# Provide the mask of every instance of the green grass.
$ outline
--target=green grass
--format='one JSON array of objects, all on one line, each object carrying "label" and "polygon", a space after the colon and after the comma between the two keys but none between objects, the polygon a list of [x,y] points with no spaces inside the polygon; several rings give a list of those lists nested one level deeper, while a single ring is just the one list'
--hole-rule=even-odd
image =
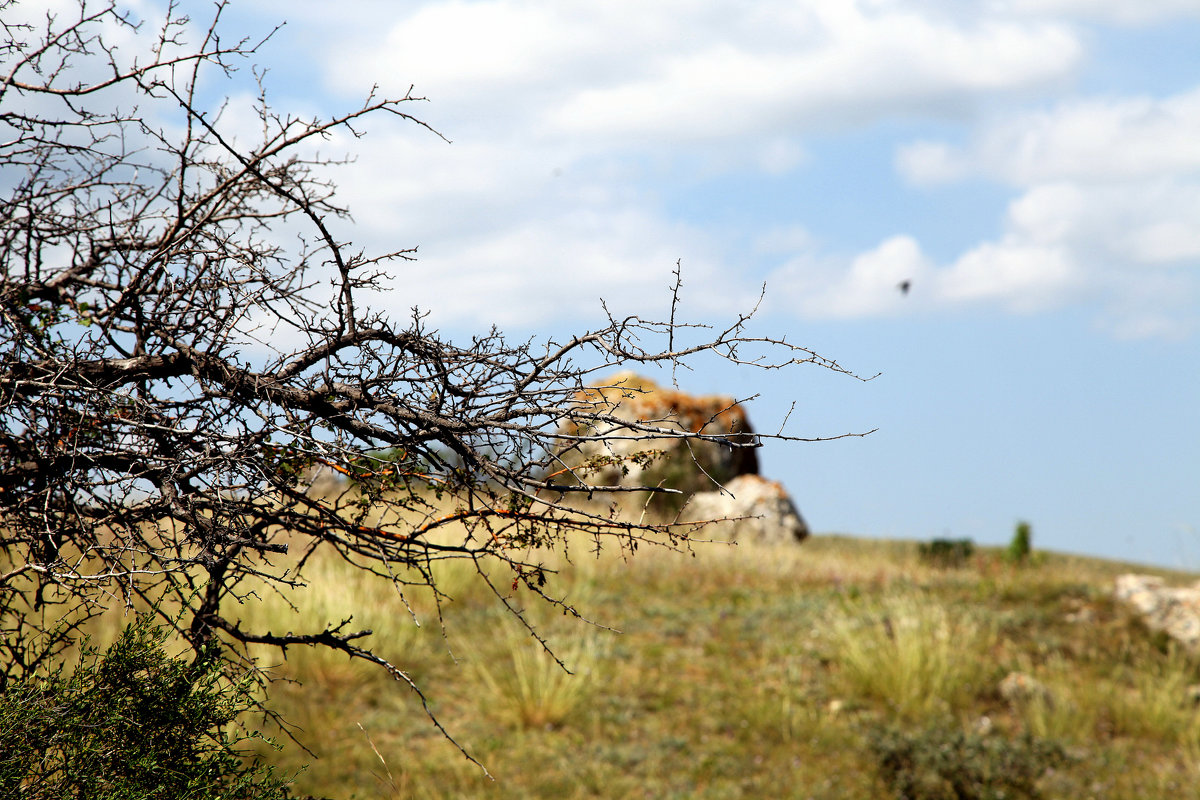
[{"label": "green grass", "polygon": [[[980,548],[961,566],[946,569],[921,562],[916,543],[817,536],[797,548],[701,545],[693,556],[643,547],[635,558],[595,557],[580,542],[572,564],[550,555],[551,588],[598,626],[545,606],[525,589],[511,591],[507,600],[537,628],[570,675],[516,621],[499,613],[495,596],[478,581],[472,565],[438,564],[447,596],[439,606],[428,591],[404,590],[317,555],[309,586],[247,603],[241,613],[271,630],[308,629],[354,616],[350,628],[373,628],[375,646],[423,686],[441,723],[495,776],[491,781],[433,727],[409,689],[374,668],[293,647],[284,661],[276,651],[255,651],[283,679],[272,686],[270,702],[312,754],[292,742],[267,756],[286,773],[307,764],[296,791],[337,798],[878,798],[891,796],[879,772],[878,737],[902,735],[951,772],[929,731],[944,731],[972,761],[963,773],[990,775],[988,758],[1021,757],[1028,736],[1068,755],[1036,784],[1042,797],[1186,798],[1200,782],[1200,713],[1187,703],[1187,687],[1200,683],[1200,661],[1163,643],[1110,598],[1112,579],[1130,566],[1047,553],[1020,568],[1007,562],[1002,551]],[[1025,672],[1049,688],[1053,700],[1012,705],[999,695],[998,682],[1011,671]]]},{"label": "green grass", "polygon": [[[1038,565],[1015,568],[997,551],[983,549],[961,568],[941,569],[922,564],[915,544],[819,536],[796,548],[702,546],[694,556],[645,550],[629,561],[581,554],[577,564],[561,563],[552,585],[586,616],[620,633],[566,616],[518,590],[509,599],[543,633],[556,656],[575,674],[568,674],[465,573],[447,573],[453,601],[443,604],[444,636],[432,598],[413,595],[406,606],[383,580],[357,585],[358,577],[331,563],[314,586],[324,621],[354,611],[356,624],[382,632],[383,651],[422,683],[447,729],[496,777],[492,782],[437,733],[404,687],[371,670],[294,650],[280,672],[300,677],[304,685],[278,683],[271,704],[300,728],[296,736],[320,757],[315,760],[294,744],[272,757],[286,770],[311,761],[297,788],[317,795],[402,798],[764,797],[887,798],[870,742],[877,731],[948,729],[995,738],[978,753],[1010,752],[1026,733],[1070,753],[1039,785],[1043,797],[1145,797],[1181,795],[1200,782],[1197,713],[1185,704],[1187,686],[1200,682],[1196,659],[1167,648],[1109,597],[1112,578],[1127,567],[1100,561],[1047,554]],[[1029,673],[1051,690],[1054,704],[1011,706],[998,695],[998,682],[1013,669]],[[285,603],[253,612],[287,616]]]}]

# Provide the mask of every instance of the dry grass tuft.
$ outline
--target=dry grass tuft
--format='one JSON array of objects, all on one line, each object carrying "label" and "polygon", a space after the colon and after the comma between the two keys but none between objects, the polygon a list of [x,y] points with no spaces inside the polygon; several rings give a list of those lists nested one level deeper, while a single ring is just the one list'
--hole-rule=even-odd
[{"label": "dry grass tuft", "polygon": [[514,724],[527,729],[555,729],[561,727],[577,708],[589,700],[605,684],[604,665],[609,652],[603,631],[582,630],[564,644],[549,651],[526,632],[508,623],[501,626],[508,629],[498,646],[489,655],[472,648],[470,664],[475,678],[484,690],[476,694],[482,712],[505,724]]},{"label": "dry grass tuft", "polygon": [[996,625],[975,608],[954,609],[925,594],[903,592],[845,602],[829,626],[837,663],[848,694],[881,702],[903,719],[963,714],[978,697],[989,690],[989,681],[996,676],[995,652],[998,641]]}]

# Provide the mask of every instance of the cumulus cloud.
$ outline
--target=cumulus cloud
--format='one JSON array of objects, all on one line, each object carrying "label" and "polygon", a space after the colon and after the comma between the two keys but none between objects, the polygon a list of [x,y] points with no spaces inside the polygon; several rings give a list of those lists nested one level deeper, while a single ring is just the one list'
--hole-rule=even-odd
[{"label": "cumulus cloud", "polygon": [[[433,102],[412,110],[455,141],[451,146],[404,125],[375,125],[366,140],[332,142],[360,158],[337,178],[356,217],[353,240],[381,251],[419,243],[421,261],[396,281],[394,305],[422,304],[442,322],[481,319],[534,325],[591,313],[601,295],[627,308],[655,303],[677,259],[683,258],[690,300],[703,309],[726,310],[752,303],[763,276],[778,295],[771,308],[822,318],[900,314],[986,302],[1024,313],[1074,301],[1103,302],[1113,321],[1143,319],[1128,330],[1165,330],[1160,314],[1148,313],[1163,291],[1186,297],[1188,284],[1163,273],[1200,256],[1196,176],[1200,169],[1200,89],[1168,97],[1097,97],[1021,112],[1020,104],[1066,89],[1089,55],[1078,19],[1148,22],[1190,13],[1186,3],[1050,0],[992,0],[968,6],[943,0],[765,0],[759,3],[536,2],[532,0],[443,0],[398,6],[378,0],[346,0],[331,20],[321,7],[266,0],[262,6],[307,24],[305,57],[320,64],[326,91],[353,97],[379,81],[385,94],[415,91]],[[896,151],[895,167],[916,193],[967,179],[999,182],[1015,192],[994,237],[961,244],[957,255],[935,259],[922,249],[922,231],[910,218],[856,253],[800,215],[792,224],[771,205],[790,179],[800,184],[838,137],[915,119],[962,127],[962,138],[913,140]],[[847,168],[821,192],[887,178]],[[735,211],[740,203],[767,211],[765,221]],[[1165,278],[1127,287],[1139,270]],[[906,296],[896,287],[905,280],[915,288]]]},{"label": "cumulus cloud", "polygon": [[[771,237],[751,229],[729,235],[675,218],[662,205],[655,179],[680,181],[678,163],[687,163],[688,177],[753,172],[778,178],[805,167],[812,160],[801,136],[853,128],[917,110],[954,117],[969,112],[982,94],[1007,92],[1058,80],[1079,65],[1081,40],[1066,26],[1034,19],[954,18],[927,12],[917,4],[873,0],[737,3],[542,3],[523,0],[447,1],[404,7],[370,6],[379,16],[378,35],[373,40],[335,20],[316,58],[324,59],[330,88],[350,93],[377,79],[386,93],[414,91],[434,99],[424,116],[456,142],[450,147],[390,125],[353,145],[361,161],[340,182],[355,209],[359,239],[382,242],[401,234],[417,241],[429,277],[406,292],[448,315],[471,318],[485,308],[506,310],[530,323],[571,314],[566,298],[585,299],[602,275],[605,296],[644,298],[648,275],[684,259],[698,307],[727,308],[755,294],[755,279],[728,279],[749,266],[735,251],[739,240],[752,239],[750,265],[768,257],[756,248]],[[883,313],[894,300],[896,276],[886,291],[871,295],[872,281],[917,267],[913,240],[898,240],[852,262],[845,292],[824,292],[828,314]],[[340,19],[354,16],[351,1]]]},{"label": "cumulus cloud", "polygon": [[1153,179],[1095,185],[1064,182],[1036,186],[1011,204],[1009,217],[1024,239],[1043,244],[1058,243],[1092,258],[1104,258],[1133,265],[1147,266],[1200,260],[1200,239],[1195,222],[1200,216],[1200,183],[1175,179]]},{"label": "cumulus cloud", "polygon": [[986,242],[967,252],[948,268],[938,275],[937,290],[940,299],[953,303],[960,301],[998,301],[1017,311],[1030,312],[1057,305],[1077,280],[1076,270],[1070,254],[1065,248],[1048,245],[1036,245],[1014,238],[996,242]]},{"label": "cumulus cloud", "polygon": [[732,1],[707,4],[611,2],[603,4],[575,2],[547,3],[492,0],[425,4],[392,23],[374,47],[337,48],[330,72],[337,85],[358,86],[366,76],[385,76],[393,92],[415,83],[420,91],[481,113],[522,120],[527,134],[563,135],[611,142],[612,137],[673,141],[710,140],[739,135],[828,128],[852,120],[881,117],[916,103],[950,108],[971,104],[974,92],[1019,88],[1060,77],[1079,63],[1083,46],[1070,28],[1037,20],[955,22],[889,3],[818,0],[802,4],[770,0],[749,7]]},{"label": "cumulus cloud", "polygon": [[[662,318],[669,312],[671,273],[678,258],[684,259],[685,300],[692,311],[713,309],[706,294],[690,291],[693,285],[715,286],[722,280],[717,268],[698,245],[704,238],[701,231],[680,231],[668,221],[635,212],[605,215],[567,212],[476,237],[471,241],[440,239],[422,247],[422,260],[394,278],[392,294],[429,311],[438,324],[486,321],[510,327],[525,327],[551,321],[596,319],[602,315],[601,300],[620,315],[641,314]],[[736,285],[727,286],[720,310],[740,301],[751,306],[755,297]]]},{"label": "cumulus cloud", "polygon": [[568,133],[665,136],[684,139],[722,137],[780,126],[816,129],[843,121],[882,116],[912,106],[967,103],[973,92],[1018,87],[1057,76],[1070,69],[1081,51],[1078,43],[1067,31],[1049,26],[1025,27],[997,23],[966,30],[905,14],[828,14],[821,21],[824,35],[808,46],[782,48],[776,52],[740,48],[726,43],[679,54],[641,77],[612,86],[597,86],[578,93],[548,115],[551,125]]},{"label": "cumulus cloud", "polygon": [[821,258],[811,251],[794,258],[772,273],[767,282],[775,308],[787,308],[807,317],[821,319],[890,315],[907,311],[905,304],[910,302],[901,286],[926,286],[934,272],[933,265],[912,237],[896,235],[844,263],[835,258]]},{"label": "cumulus cloud", "polygon": [[[894,236],[855,256],[839,257],[821,254],[819,243],[810,237],[795,239],[800,253],[772,272],[767,282],[785,306],[811,318],[855,318],[906,314],[987,305],[1018,313],[1034,313],[1082,302],[1095,304],[1104,327],[1122,336],[1184,335],[1194,328],[1200,289],[1194,272],[1200,264],[1200,237],[1194,221],[1200,218],[1200,186],[1162,180],[1151,185],[1118,183],[1085,187],[1069,182],[1039,185],[1010,202],[1002,236],[971,245],[954,258],[938,265],[912,236]],[[901,282],[911,283],[911,294],[896,291]]]},{"label": "cumulus cloud", "polygon": [[948,300],[983,296],[1006,297],[1022,306],[1039,297],[1047,306],[1072,298],[1100,299],[1109,325],[1125,334],[1177,331],[1196,320],[1186,307],[1197,291],[1196,271],[1200,264],[1200,137],[1200,87],[1166,97],[1109,97],[1066,101],[1052,108],[984,122],[965,146],[923,140],[899,148],[896,160],[898,170],[914,184],[929,185],[983,176],[1019,188],[1007,211],[1006,233],[1002,240],[982,243],[964,255],[946,272],[942,290]]},{"label": "cumulus cloud", "polygon": [[1013,115],[986,121],[969,145],[959,148],[935,141],[919,141],[900,148],[897,157],[898,170],[912,181],[925,184],[953,180],[975,174],[1019,185],[1064,179],[1099,180],[1155,177],[1200,171],[1200,86],[1192,90],[1164,98],[1141,97],[1076,100],[1065,102],[1049,110]]},{"label": "cumulus cloud", "polygon": [[1069,253],[1062,247],[1033,245],[1014,237],[978,245],[948,265],[937,266],[912,236],[895,236],[848,260],[818,257],[811,252],[791,260],[773,272],[767,281],[777,304],[781,303],[807,317],[819,319],[840,319],[898,315],[989,302],[1023,314],[1052,306],[1070,292],[1079,277]]}]

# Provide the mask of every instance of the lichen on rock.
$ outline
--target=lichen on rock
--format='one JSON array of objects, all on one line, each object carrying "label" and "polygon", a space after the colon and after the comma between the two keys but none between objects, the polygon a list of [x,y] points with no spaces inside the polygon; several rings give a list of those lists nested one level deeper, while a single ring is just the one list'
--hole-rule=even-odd
[{"label": "lichen on rock", "polygon": [[[685,522],[715,521],[697,533],[696,538],[774,542],[801,542],[808,534],[808,528],[783,485],[760,477],[757,450],[760,444],[743,406],[729,395],[694,395],[664,386],[627,370],[577,392],[573,402],[587,412],[585,422],[574,421],[562,426],[561,432],[570,442],[559,452],[563,475],[596,488],[602,499],[626,498],[626,504]],[[632,498],[620,490],[653,487],[677,490],[673,493],[634,493]]]}]

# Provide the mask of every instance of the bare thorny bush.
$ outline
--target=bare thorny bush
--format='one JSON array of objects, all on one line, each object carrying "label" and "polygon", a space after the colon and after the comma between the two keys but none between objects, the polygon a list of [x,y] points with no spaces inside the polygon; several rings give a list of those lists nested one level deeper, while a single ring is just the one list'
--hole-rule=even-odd
[{"label": "bare thorny bush", "polygon": [[[359,123],[374,115],[395,115],[438,135],[407,112],[418,97],[370,98],[353,112],[324,120],[276,113],[260,90],[252,126],[231,124],[232,111],[207,101],[214,77],[231,80],[262,43],[218,37],[219,5],[208,25],[198,26],[171,8],[148,49],[134,57],[109,43],[148,35],[115,6],[82,3],[68,14],[42,16],[5,1],[0,72],[0,257],[4,265],[0,294],[0,642],[7,680],[27,675],[74,641],[86,618],[112,605],[150,605],[198,647],[215,636],[230,646],[230,659],[244,658],[246,645],[321,645],[376,663],[412,686],[402,668],[375,654],[349,623],[296,634],[243,629],[228,609],[279,584],[301,585],[305,558],[320,547],[397,584],[434,584],[432,565],[440,559],[470,559],[502,603],[518,584],[558,603],[537,556],[575,531],[626,548],[648,539],[679,545],[689,528],[582,508],[567,501],[585,487],[587,466],[563,457],[604,426],[652,445],[656,437],[713,438],[658,421],[623,423],[601,405],[580,403],[578,391],[618,365],[671,365],[706,352],[771,369],[806,362],[841,371],[841,366],[784,340],[748,336],[745,315],[723,330],[680,324],[673,303],[667,322],[609,316],[606,324],[565,341],[509,342],[497,330],[458,346],[427,327],[418,311],[401,324],[364,307],[391,267],[413,257],[412,250],[365,256],[338,238],[349,218],[325,178],[334,162],[312,155],[335,132],[360,135]],[[313,473],[324,468],[353,479],[333,494],[309,491]],[[301,568],[283,572],[271,566],[290,547]],[[404,525],[371,524],[383,506],[399,513]]]}]

